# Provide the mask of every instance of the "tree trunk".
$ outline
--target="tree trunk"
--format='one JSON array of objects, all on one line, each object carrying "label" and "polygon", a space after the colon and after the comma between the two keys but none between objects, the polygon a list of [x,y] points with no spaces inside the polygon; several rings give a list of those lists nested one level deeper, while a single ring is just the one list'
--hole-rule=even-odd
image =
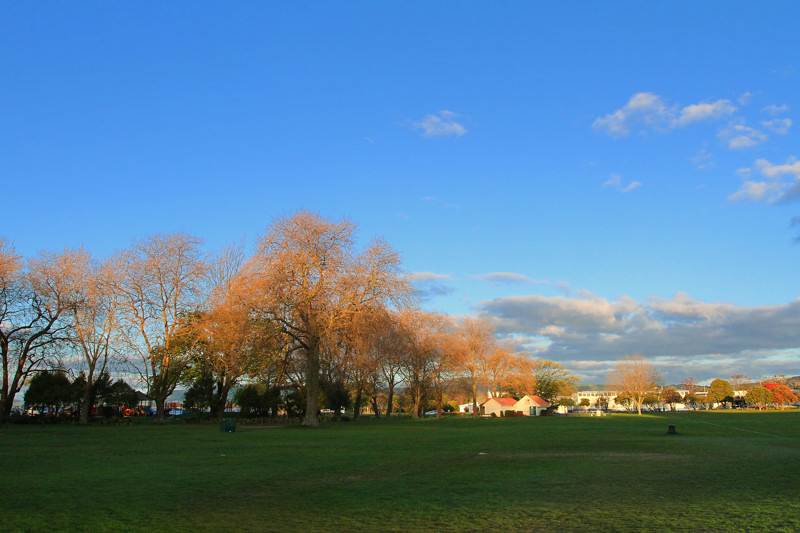
[{"label": "tree trunk", "polygon": [[372,406],[375,418],[377,419],[380,418],[380,413],[378,403],[378,399],[376,395],[374,395],[370,397],[370,402]]},{"label": "tree trunk", "polygon": [[0,398],[0,419],[6,420],[10,417],[14,399],[17,393],[21,388],[20,382],[24,383],[24,375],[19,366],[19,364],[10,385],[8,384],[7,373],[4,373],[4,377],[2,395]]},{"label": "tree trunk", "polygon": [[154,402],[156,403],[156,412],[154,420],[156,424],[163,424],[165,420],[166,416],[165,404],[167,398],[160,395],[154,398]]},{"label": "tree trunk", "polygon": [[473,393],[472,409],[473,413],[472,414],[473,417],[477,417],[479,416],[477,404],[477,385],[475,377],[473,373],[472,378],[472,395]]},{"label": "tree trunk", "polygon": [[420,409],[422,402],[422,394],[415,390],[412,394],[412,404],[411,415],[414,420],[420,418]]},{"label": "tree trunk", "polygon": [[10,417],[10,405],[12,405],[13,401],[7,402],[5,395],[3,395],[3,398],[0,398],[0,421],[4,421],[6,419]]},{"label": "tree trunk", "polygon": [[89,419],[91,407],[91,396],[93,381],[93,374],[94,368],[90,366],[82,396],[81,401],[79,424],[86,425],[89,423]]},{"label": "tree trunk", "polygon": [[281,399],[280,395],[280,391],[276,392],[278,393],[271,394],[271,399],[269,408],[270,410],[270,417],[274,419],[277,418]]},{"label": "tree trunk", "polygon": [[91,387],[87,382],[87,387],[89,390],[89,392],[84,391],[81,401],[80,413],[79,420],[79,424],[83,425],[87,425],[89,423],[89,419],[91,407]]},{"label": "tree trunk", "polygon": [[2,374],[2,388],[0,388],[0,420],[4,420],[10,416],[10,407],[13,403],[13,396],[10,400],[8,399],[9,393],[8,368],[8,353],[7,346],[5,343],[0,346],[2,349],[2,361],[3,365]]},{"label": "tree trunk", "polygon": [[360,416],[361,412],[362,390],[359,386],[357,389],[353,411],[353,421],[357,420]]},{"label": "tree trunk", "polygon": [[318,344],[315,342],[309,346],[306,356],[306,375],[307,393],[306,412],[302,424],[306,426],[315,428],[319,427],[319,420],[318,416],[319,404],[320,370],[320,356]]},{"label": "tree trunk", "polygon": [[388,418],[391,416],[393,409],[394,385],[390,383],[387,397],[387,401],[386,416]]},{"label": "tree trunk", "polygon": [[6,360],[6,355],[4,352],[3,357],[3,366],[2,387],[0,390],[0,421],[4,421],[10,417],[11,409],[13,402],[14,395],[9,386],[8,373],[8,366]]},{"label": "tree trunk", "polygon": [[217,421],[221,421],[224,417],[225,413],[225,409],[227,404],[227,399],[229,392],[230,384],[218,383],[219,389],[219,396],[216,407],[216,411],[215,416]]}]

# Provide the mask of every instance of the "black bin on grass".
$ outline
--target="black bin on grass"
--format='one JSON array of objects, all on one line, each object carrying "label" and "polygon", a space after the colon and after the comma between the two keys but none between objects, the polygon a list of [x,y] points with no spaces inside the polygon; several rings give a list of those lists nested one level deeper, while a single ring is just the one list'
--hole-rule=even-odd
[{"label": "black bin on grass", "polygon": [[228,433],[236,431],[236,418],[223,418],[220,424],[220,431],[223,432],[228,432]]}]

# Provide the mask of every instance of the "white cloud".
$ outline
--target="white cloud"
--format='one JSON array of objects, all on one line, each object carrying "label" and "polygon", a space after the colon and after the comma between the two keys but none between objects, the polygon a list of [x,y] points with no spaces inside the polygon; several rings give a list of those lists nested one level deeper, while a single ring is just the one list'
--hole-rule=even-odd
[{"label": "white cloud", "polygon": [[427,282],[445,280],[450,280],[454,279],[449,275],[443,274],[438,274],[430,272],[413,272],[407,274],[407,278],[413,282]]},{"label": "white cloud", "polygon": [[749,104],[751,100],[753,95],[754,94],[749,91],[747,91],[741,95],[737,98],[737,103],[744,106]]},{"label": "white cloud", "polygon": [[728,197],[729,201],[738,201],[749,200],[754,202],[775,203],[782,195],[784,187],[780,183],[772,182],[744,181],[739,190]]},{"label": "white cloud", "polygon": [[729,99],[722,99],[712,102],[702,102],[681,107],[674,105],[668,105],[660,95],[647,92],[641,92],[633,95],[623,107],[594,121],[593,128],[617,138],[629,135],[631,130],[638,127],[644,130],[650,129],[661,131],[684,127],[692,123],[710,120],[715,120],[735,113],[738,109]]},{"label": "white cloud", "polygon": [[699,169],[704,169],[711,165],[711,161],[713,158],[712,154],[705,149],[700,149],[691,159],[692,163]]},{"label": "white cloud", "polygon": [[682,127],[695,122],[713,119],[718,119],[724,116],[733,114],[737,109],[730,100],[718,100],[712,103],[702,103],[685,106],[681,111],[676,124],[677,127]]},{"label": "white cloud", "polygon": [[566,296],[572,296],[574,293],[570,283],[566,281],[563,281],[556,283],[556,287]]},{"label": "white cloud", "polygon": [[606,181],[603,185],[604,189],[606,187],[619,187],[621,183],[621,176],[617,174],[611,174],[610,179]]},{"label": "white cloud", "polygon": [[762,108],[762,110],[773,116],[775,116],[785,112],[789,109],[788,105],[784,104],[780,106],[773,104]]},{"label": "white cloud", "polygon": [[494,316],[498,328],[507,331],[524,331],[530,334],[542,335],[545,328],[549,326],[560,326],[567,332],[593,333],[606,332],[610,333],[624,331],[630,320],[628,316],[636,310],[637,306],[630,298],[624,298],[619,302],[611,302],[593,295],[582,296],[573,298],[531,295],[527,296],[512,296],[480,303],[480,308],[484,313]]},{"label": "white cloud", "polygon": [[520,274],[508,272],[496,272],[492,273],[488,273],[479,275],[475,277],[493,284],[540,284],[546,282],[537,281],[527,276]]},{"label": "white cloud", "polygon": [[669,122],[674,114],[674,110],[669,108],[660,96],[650,92],[642,92],[633,95],[623,107],[594,121],[593,129],[607,133],[613,137],[623,137],[628,135],[633,127],[638,125],[657,128]]},{"label": "white cloud", "polygon": [[646,303],[648,308],[658,313],[661,318],[666,321],[671,321],[675,320],[686,321],[708,320],[711,321],[719,319],[734,310],[736,306],[726,303],[705,303],[694,300],[685,293],[679,292],[671,299],[667,299],[655,297],[649,298]]},{"label": "white cloud", "polygon": [[540,336],[555,337],[561,337],[566,336],[567,330],[565,327],[552,325],[548,325],[543,328],[538,332]]},{"label": "white cloud", "polygon": [[422,201],[437,204],[444,208],[449,209],[459,209],[460,205],[448,202],[439,198],[432,196],[426,196],[422,198]]},{"label": "white cloud", "polygon": [[748,126],[742,123],[738,123],[732,122],[718,132],[718,136],[723,142],[727,143],[729,149],[734,150],[746,149],[760,145],[768,140],[768,136],[761,131]]},{"label": "white cloud", "polygon": [[451,111],[443,110],[436,114],[428,114],[422,119],[411,123],[412,128],[422,130],[423,137],[450,136],[461,136],[467,133],[466,128],[456,120],[460,115]]},{"label": "white cloud", "polygon": [[729,201],[743,201],[747,200],[760,203],[779,204],[785,204],[800,199],[800,162],[793,157],[782,165],[776,165],[765,159],[760,159],[756,161],[755,165],[763,179],[751,179],[751,169],[740,169],[739,172],[745,179],[739,190],[728,197]]},{"label": "white cloud", "polygon": [[633,181],[622,189],[622,192],[625,193],[629,192],[641,186],[642,184],[641,182],[637,181]]},{"label": "white cloud", "polygon": [[618,174],[611,174],[610,179],[603,183],[602,188],[615,188],[623,193],[627,193],[641,186],[643,184],[639,181],[633,181],[627,184],[628,185],[623,185],[622,176]]},{"label": "white cloud", "polygon": [[[771,373],[778,364],[793,364],[795,369],[800,361],[800,299],[778,306],[744,307],[728,303],[710,303],[697,301],[682,292],[669,299],[652,297],[641,303],[625,297],[617,301],[591,296],[576,298],[532,296],[507,297],[481,302],[478,307],[478,314],[489,318],[501,334],[511,338],[537,339],[540,346],[537,356],[556,361],[575,371],[597,362],[598,376],[618,358],[628,354],[639,353],[664,366],[670,380],[676,382],[688,375],[694,375],[700,380],[723,377],[740,372],[748,372],[755,377]],[[783,373],[796,371],[785,367],[777,369]],[[768,363],[776,356],[778,363]]]},{"label": "white cloud", "polygon": [[790,118],[776,119],[778,118],[767,121],[763,121],[762,124],[763,126],[774,133],[781,135],[787,135],[793,123]]},{"label": "white cloud", "polygon": [[758,166],[762,174],[768,177],[774,178],[779,177],[782,175],[793,175],[796,179],[800,179],[800,161],[793,157],[790,157],[784,165],[775,165],[765,159],[760,159],[756,161],[756,166]]}]

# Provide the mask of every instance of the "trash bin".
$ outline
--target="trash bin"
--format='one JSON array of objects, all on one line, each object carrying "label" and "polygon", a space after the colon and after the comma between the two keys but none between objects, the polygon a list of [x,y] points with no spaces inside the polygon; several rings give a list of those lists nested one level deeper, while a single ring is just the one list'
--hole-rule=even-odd
[{"label": "trash bin", "polygon": [[224,418],[220,425],[220,432],[236,432],[236,418]]}]

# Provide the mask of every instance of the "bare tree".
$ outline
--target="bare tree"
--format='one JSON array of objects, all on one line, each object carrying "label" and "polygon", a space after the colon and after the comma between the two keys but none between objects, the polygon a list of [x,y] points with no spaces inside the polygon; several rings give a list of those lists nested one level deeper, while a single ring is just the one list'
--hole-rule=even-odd
[{"label": "bare tree", "polygon": [[131,248],[118,254],[113,263],[118,275],[113,284],[119,308],[123,336],[133,356],[131,363],[148,386],[148,395],[156,402],[156,422],[164,422],[166,398],[173,392],[190,359],[190,353],[197,342],[189,322],[196,315],[203,298],[203,283],[206,266],[200,250],[201,239],[187,234],[177,233],[166,235],[159,234],[134,242]]},{"label": "bare tree", "polygon": [[636,355],[618,360],[613,370],[608,377],[608,383],[619,390],[622,394],[626,394],[635,403],[639,416],[646,396],[654,390],[660,377],[655,367],[640,355]]},{"label": "bare tree", "polygon": [[14,247],[5,240],[0,240],[0,324],[0,353],[2,357],[2,386],[0,390],[0,417],[9,417],[15,395],[22,389],[30,375],[44,366],[49,349],[56,343],[65,340],[69,323],[62,318],[66,311],[74,306],[71,288],[74,278],[77,253],[68,249],[60,253],[42,252],[38,257],[27,260],[27,268],[23,269],[22,257],[16,255]]},{"label": "bare tree", "polygon": [[354,236],[356,225],[347,220],[333,221],[307,211],[301,211],[290,217],[276,219],[260,241],[255,261],[261,280],[259,287],[263,312],[289,336],[305,358],[305,375],[307,402],[303,425],[318,427],[318,398],[320,383],[321,360],[326,346],[332,346],[331,339],[348,327],[356,313],[404,299],[411,291],[401,272],[399,255],[384,241],[376,239],[362,252],[356,251]]},{"label": "bare tree", "polygon": [[117,323],[116,304],[111,286],[114,273],[108,262],[100,263],[93,261],[90,255],[82,249],[76,253],[76,264],[75,281],[72,286],[74,306],[69,309],[68,315],[72,322],[69,339],[79,354],[86,370],[86,380],[82,396],[79,423],[88,424],[95,376],[103,374],[109,361]]},{"label": "bare tree", "polygon": [[10,383],[10,373],[16,374],[16,367],[17,363],[11,349],[12,336],[16,327],[13,323],[22,310],[20,306],[23,299],[22,292],[22,275],[23,264],[22,257],[17,255],[13,244],[4,238],[0,238],[0,354],[2,358],[2,388],[0,388],[0,419],[9,416],[14,397],[20,389]]},{"label": "bare tree", "polygon": [[747,374],[743,374],[735,374],[730,377],[730,383],[734,391],[738,391],[745,387],[750,380],[749,376]]},{"label": "bare tree", "polygon": [[693,377],[689,377],[684,379],[681,383],[681,387],[686,390],[690,394],[694,394],[697,389],[697,380]]}]

